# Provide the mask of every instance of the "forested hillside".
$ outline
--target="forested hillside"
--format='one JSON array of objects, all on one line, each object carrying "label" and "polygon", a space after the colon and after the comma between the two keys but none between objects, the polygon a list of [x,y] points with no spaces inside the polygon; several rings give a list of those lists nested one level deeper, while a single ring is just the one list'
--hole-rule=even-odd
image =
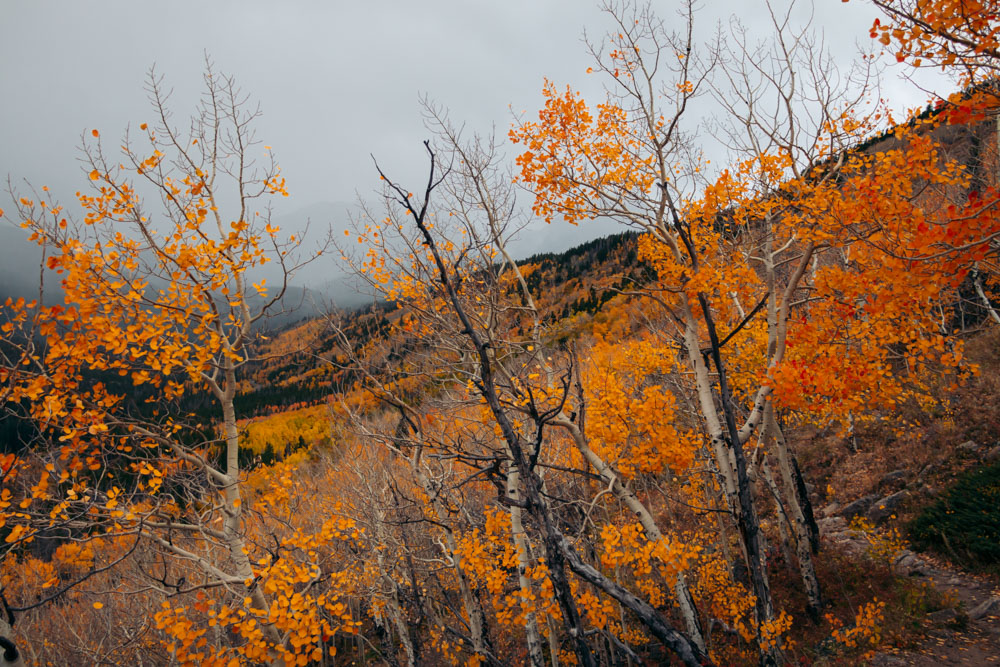
[{"label": "forested hillside", "polygon": [[[562,322],[562,326],[571,327],[572,316],[583,315],[580,319],[587,322],[612,298],[652,279],[647,269],[640,265],[637,256],[637,233],[625,232],[587,243],[562,253],[537,255],[517,262],[533,298],[544,305],[546,321],[551,324]],[[330,365],[329,358],[337,348],[337,338],[326,317],[308,319],[299,324],[285,328],[259,342],[262,361],[250,364],[245,373],[247,383],[241,393],[245,414],[255,414],[259,410],[268,411],[297,402],[314,402],[324,400],[334,388],[343,385],[344,377]],[[393,334],[395,323],[405,315],[405,303],[379,301],[373,305],[336,313],[352,342],[359,345],[382,340]],[[520,292],[511,285],[506,295],[512,299],[521,299]]]},{"label": "forested hillside", "polygon": [[[0,663],[51,665],[727,665],[984,664],[999,659],[1000,492],[1000,270],[1000,142],[997,17],[993,3],[873,2],[887,13],[870,34],[912,67],[931,63],[955,74],[956,93],[900,118],[880,96],[874,58],[839,74],[816,41],[777,18],[766,41],[752,48],[739,28],[707,46],[695,40],[693,3],[668,23],[649,6],[628,2],[607,7],[616,29],[591,46],[590,72],[607,86],[598,101],[546,80],[541,110],[515,119],[506,138],[468,134],[441,108],[426,102],[425,174],[420,182],[399,182],[388,156],[377,156],[370,183],[378,189],[347,232],[314,245],[276,225],[269,202],[289,195],[280,167],[253,134],[258,112],[231,77],[206,69],[202,105],[178,127],[162,79],[149,77],[150,117],[116,144],[89,130],[82,153],[89,187],[63,205],[44,189],[14,193],[8,214],[42,253],[43,301],[9,298],[0,309],[0,538]],[[290,314],[291,280],[305,265],[338,261],[349,267],[372,300],[358,309]],[[532,218],[564,225],[616,220],[623,231],[561,252],[512,257],[511,242]],[[708,100],[719,110],[707,138],[696,108]],[[701,143],[715,137],[728,162],[713,165]]]}]

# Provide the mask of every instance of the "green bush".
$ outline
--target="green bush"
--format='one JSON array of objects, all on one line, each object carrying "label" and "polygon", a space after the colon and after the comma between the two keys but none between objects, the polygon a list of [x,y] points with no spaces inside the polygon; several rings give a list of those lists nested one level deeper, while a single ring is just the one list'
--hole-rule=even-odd
[{"label": "green bush", "polygon": [[947,489],[937,501],[927,507],[910,523],[909,530],[912,543],[919,548],[929,548],[967,566],[992,570],[1000,570],[1000,463],[987,466],[982,466],[966,473]]}]

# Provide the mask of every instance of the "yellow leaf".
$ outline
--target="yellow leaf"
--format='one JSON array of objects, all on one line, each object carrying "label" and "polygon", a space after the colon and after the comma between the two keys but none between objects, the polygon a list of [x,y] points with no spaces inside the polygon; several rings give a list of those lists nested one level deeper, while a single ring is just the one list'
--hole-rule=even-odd
[{"label": "yellow leaf", "polygon": [[99,602],[94,602],[93,604],[93,608],[98,610],[103,608],[103,603]]}]

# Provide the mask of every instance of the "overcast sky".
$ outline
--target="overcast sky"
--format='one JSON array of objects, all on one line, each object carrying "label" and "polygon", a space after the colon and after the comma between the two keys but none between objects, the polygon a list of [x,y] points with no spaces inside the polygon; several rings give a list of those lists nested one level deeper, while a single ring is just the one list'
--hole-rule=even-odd
[{"label": "overcast sky", "polygon": [[[278,213],[321,209],[323,203],[354,201],[357,192],[368,196],[378,184],[369,153],[403,179],[416,178],[424,167],[421,142],[428,134],[422,126],[418,97],[423,92],[451,110],[452,117],[475,130],[507,132],[514,112],[538,110],[544,78],[573,86],[597,102],[601,83],[584,72],[590,64],[581,37],[584,30],[599,37],[609,22],[592,0],[370,0],[366,2],[335,0],[260,2],[256,0],[193,2],[5,0],[0,8],[0,175],[51,187],[65,204],[86,181],[77,158],[82,134],[95,127],[110,140],[151,117],[143,86],[152,64],[175,92],[173,105],[178,118],[187,118],[200,91],[205,51],[220,71],[233,75],[264,109],[257,136],[273,147],[292,195]],[[797,0],[796,12],[801,18],[815,8],[815,22],[841,57],[851,59],[856,42],[870,48],[867,30],[877,12],[862,1]],[[735,11],[750,28],[764,30],[763,0],[710,0],[698,20],[706,35],[718,19]],[[530,249],[563,248],[607,229],[573,229],[542,229]],[[889,72],[884,91],[903,106],[922,104],[927,97]],[[10,266],[11,243],[0,245],[0,280],[4,262]],[[676,3],[662,0],[653,4],[669,19]]]}]

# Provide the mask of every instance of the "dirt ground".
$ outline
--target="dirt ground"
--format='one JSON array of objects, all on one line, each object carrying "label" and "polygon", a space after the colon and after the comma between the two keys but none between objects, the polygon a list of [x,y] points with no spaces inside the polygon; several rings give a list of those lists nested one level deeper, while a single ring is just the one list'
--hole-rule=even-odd
[{"label": "dirt ground", "polygon": [[1000,590],[996,590],[990,581],[956,570],[923,555],[913,554],[907,566],[909,576],[926,576],[939,591],[958,603],[958,610],[946,609],[932,614],[927,618],[932,627],[927,637],[915,649],[905,652],[876,654],[868,664],[874,667],[893,667],[910,666],[929,667],[943,665],[981,666],[1000,663]]}]

